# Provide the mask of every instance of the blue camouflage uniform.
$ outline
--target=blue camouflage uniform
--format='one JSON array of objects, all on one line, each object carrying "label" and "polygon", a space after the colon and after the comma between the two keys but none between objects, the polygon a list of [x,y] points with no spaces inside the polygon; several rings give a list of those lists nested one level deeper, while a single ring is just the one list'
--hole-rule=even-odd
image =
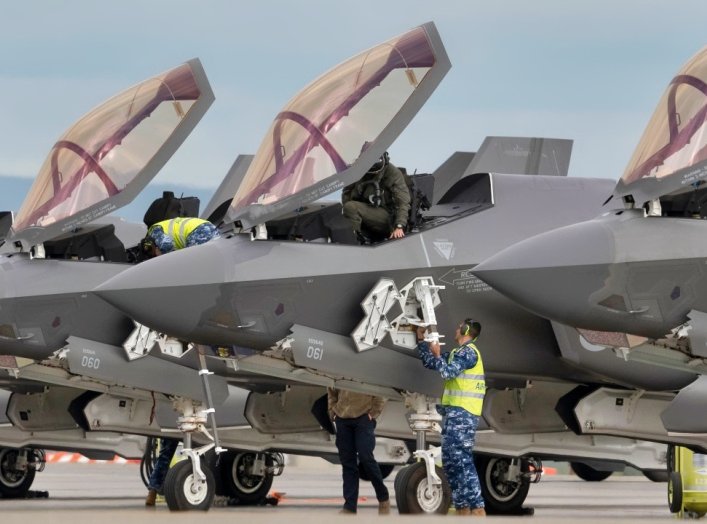
[{"label": "blue camouflage uniform", "polygon": [[[168,227],[169,221],[165,221],[155,224],[149,228],[148,234],[162,253],[167,253],[183,247],[189,247],[205,243],[212,239],[220,236],[218,229],[211,222],[190,218],[179,218],[178,221],[198,221],[199,225],[189,231],[181,242],[177,242],[173,236],[166,234],[162,224]],[[180,440],[160,438],[160,451],[148,481],[148,489],[161,493],[165,479],[175,452]]]},{"label": "blue camouflage uniform", "polygon": [[[186,235],[184,247],[190,247],[202,244],[212,239],[220,236],[218,229],[210,222],[197,219],[184,218],[179,220],[198,220],[202,222]],[[180,248],[172,235],[166,233],[162,224],[168,223],[168,220],[154,225],[149,229],[148,234],[163,254]]]},{"label": "blue camouflage uniform", "polygon": [[[460,407],[437,405],[438,412],[443,416],[442,433],[442,455],[443,467],[452,490],[452,502],[455,508],[483,508],[484,504],[480,483],[472,455],[479,417]],[[445,380],[451,379],[476,366],[478,359],[477,351],[465,345],[456,350],[450,363],[448,351],[436,357],[432,354],[428,343],[424,341],[417,344],[418,352],[423,364],[426,368],[438,371]]]}]

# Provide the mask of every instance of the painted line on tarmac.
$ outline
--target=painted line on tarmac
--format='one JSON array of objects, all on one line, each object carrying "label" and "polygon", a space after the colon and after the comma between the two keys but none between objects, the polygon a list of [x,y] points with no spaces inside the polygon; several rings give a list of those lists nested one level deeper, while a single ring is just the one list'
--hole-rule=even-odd
[{"label": "painted line on tarmac", "polygon": [[59,452],[46,452],[46,463],[66,463],[89,464],[117,464],[121,465],[126,464],[139,464],[141,460],[131,459],[127,459],[117,456],[110,460],[101,460],[91,459],[79,453]]}]

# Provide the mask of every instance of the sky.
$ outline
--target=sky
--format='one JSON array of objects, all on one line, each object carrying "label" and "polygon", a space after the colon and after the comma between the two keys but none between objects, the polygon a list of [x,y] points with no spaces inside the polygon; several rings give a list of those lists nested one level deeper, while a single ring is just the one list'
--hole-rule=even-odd
[{"label": "sky", "polygon": [[[239,153],[255,153],[274,116],[296,92],[333,66],[370,47],[428,21],[435,22],[453,67],[424,107],[390,149],[391,161],[412,171],[431,172],[455,151],[476,151],[485,136],[537,136],[575,139],[569,176],[619,178],[663,90],[680,67],[707,43],[707,1],[701,0],[362,0],[351,2],[316,0],[239,2],[231,0],[122,0],[118,2],[26,0],[4,3],[0,27],[0,175],[33,179],[54,142],[72,123],[107,98],[147,78],[196,57],[201,60],[215,94],[216,101],[183,145],[157,176],[154,187],[186,186],[206,194],[215,189]],[[1,198],[20,201],[24,195],[0,191],[0,207],[9,205]]]}]

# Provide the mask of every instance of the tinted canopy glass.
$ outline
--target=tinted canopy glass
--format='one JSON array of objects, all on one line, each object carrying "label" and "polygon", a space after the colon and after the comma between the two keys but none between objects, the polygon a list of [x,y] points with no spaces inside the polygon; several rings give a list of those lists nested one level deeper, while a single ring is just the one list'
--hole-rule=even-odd
[{"label": "tinted canopy glass", "polygon": [[[151,176],[156,172],[155,157],[173,137],[184,121],[200,119],[188,117],[202,95],[213,98],[198,61],[192,61],[141,83],[121,93],[93,110],[78,121],[56,142],[42,166],[36,180],[17,215],[13,230],[18,237],[26,229],[45,228],[65,221],[65,231],[115,210],[117,197],[153,162]],[[79,214],[83,214],[79,221],[66,220]]]},{"label": "tinted canopy glass", "polygon": [[[439,53],[430,32],[437,36],[432,24],[427,24],[372,48],[344,62],[313,82],[294,97],[274,119],[232,202],[229,217],[239,218],[249,206],[264,206],[258,216],[266,215],[268,207],[308,189],[318,188],[293,204],[289,211],[305,200],[313,200],[341,188],[344,183],[335,176],[346,172],[362,155],[362,148],[366,142],[374,143],[402,111],[406,104],[424,85],[437,62]],[[360,175],[370,166],[365,166]]]},{"label": "tinted canopy glass", "polygon": [[617,187],[618,195],[634,194],[638,203],[688,187],[707,176],[707,103],[707,47],[688,62],[673,79],[661,99]]}]

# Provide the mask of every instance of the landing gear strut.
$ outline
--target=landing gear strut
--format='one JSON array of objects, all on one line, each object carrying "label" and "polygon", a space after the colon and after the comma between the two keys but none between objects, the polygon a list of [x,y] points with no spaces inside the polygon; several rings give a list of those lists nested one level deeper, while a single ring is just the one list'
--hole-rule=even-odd
[{"label": "landing gear strut", "polygon": [[395,492],[398,509],[400,514],[417,513],[434,513],[447,514],[451,502],[451,490],[443,470],[434,464],[441,454],[441,448],[437,447],[427,449],[426,436],[429,431],[441,432],[439,424],[441,418],[430,401],[426,396],[418,394],[408,394],[406,400],[407,406],[415,411],[409,415],[409,424],[416,438],[417,448],[413,456],[421,461],[403,468],[398,473],[395,480]]},{"label": "landing gear strut", "polygon": [[[202,379],[204,394],[208,407],[204,410],[201,403],[187,399],[179,398],[175,400],[175,407],[181,414],[177,421],[179,430],[184,434],[184,445],[183,452],[190,460],[181,462],[170,469],[165,479],[164,494],[169,509],[175,511],[196,509],[201,510],[209,510],[215,494],[215,482],[213,474],[202,458],[206,453],[213,449],[219,454],[227,450],[220,447],[215,419],[215,414],[208,380],[208,376],[213,373],[208,371],[203,351],[199,351],[200,369],[199,374]],[[192,435],[196,431],[207,438],[211,442],[198,448],[192,449]],[[213,435],[206,429],[207,418],[210,418]]]}]

